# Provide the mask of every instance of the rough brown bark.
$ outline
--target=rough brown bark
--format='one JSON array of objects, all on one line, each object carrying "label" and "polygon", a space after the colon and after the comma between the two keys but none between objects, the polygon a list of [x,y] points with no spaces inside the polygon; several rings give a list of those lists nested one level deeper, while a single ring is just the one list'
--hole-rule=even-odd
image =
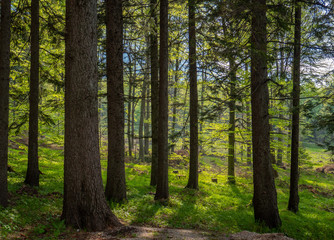
[{"label": "rough brown bark", "polygon": [[152,20],[151,30],[150,37],[150,47],[151,57],[150,61],[151,65],[151,120],[152,142],[152,155],[151,174],[151,178],[150,185],[154,187],[157,183],[158,155],[158,132],[159,110],[159,72],[158,57],[157,24],[158,21],[157,16],[157,0],[150,0],[150,12]]},{"label": "rough brown bark", "polygon": [[165,201],[169,198],[168,175],[168,0],[160,0],[160,47],[159,70],[159,75],[160,79],[159,84],[159,108],[158,141],[158,166],[157,185],[156,189],[155,200]]},{"label": "rough brown bark", "polygon": [[122,0],[107,0],[106,3],[107,53],[107,89],[108,111],[108,159],[107,180],[105,192],[106,198],[113,201],[120,202],[126,199],[126,184],[125,175],[124,152],[124,100],[123,77],[123,27],[122,4]]},{"label": "rough brown bark", "polygon": [[28,155],[28,166],[25,180],[24,182],[32,186],[39,186],[38,146],[38,120],[39,88],[39,0],[32,0],[31,3],[31,55],[30,78],[30,84],[29,107],[30,105],[29,114],[29,132]]},{"label": "rough brown bark", "polygon": [[260,222],[264,222],[269,228],[276,228],[280,226],[281,222],[278,211],[277,204],[277,196],[272,168],[270,158],[270,134],[268,106],[269,104],[269,96],[267,82],[267,63],[266,59],[267,47],[266,14],[266,0],[258,0],[253,2],[252,9],[251,56],[251,94],[252,116],[252,129],[253,151],[253,171],[254,193],[253,200],[255,220]]},{"label": "rough brown bark", "polygon": [[121,225],[117,218],[112,214],[105,198],[102,181],[99,151],[98,126],[98,87],[97,64],[97,10],[96,1],[92,0],[81,1],[77,0],[66,0],[66,7],[65,78],[65,134],[64,189],[64,198],[62,218],[65,220],[66,225],[81,229],[94,230],[92,231],[102,230],[108,227]]},{"label": "rough brown bark", "polygon": [[300,73],[301,39],[301,9],[300,0],[295,0],[295,22],[294,45],[294,49],[293,72],[293,80],[292,103],[293,107],[292,112],[292,121],[291,144],[291,159],[290,182],[290,191],[288,209],[289,210],[296,213],[298,211],[299,199],[298,191],[299,169],[299,155],[298,157],[299,149],[299,131],[300,93]]},{"label": "rough brown bark", "polygon": [[188,181],[187,188],[198,189],[198,101],[197,78],[197,67],[196,63],[197,59],[196,52],[196,30],[195,11],[196,5],[195,0],[189,0],[188,7],[189,5],[189,68],[190,92],[190,108],[189,112],[190,118],[190,158],[189,177]]},{"label": "rough brown bark", "polygon": [[9,86],[10,64],[10,38],[11,34],[10,29],[10,25],[11,17],[10,19],[11,9],[11,0],[1,0],[1,12],[0,35],[0,205],[4,207],[8,206],[8,191],[7,176],[8,154],[8,132],[9,110]]}]

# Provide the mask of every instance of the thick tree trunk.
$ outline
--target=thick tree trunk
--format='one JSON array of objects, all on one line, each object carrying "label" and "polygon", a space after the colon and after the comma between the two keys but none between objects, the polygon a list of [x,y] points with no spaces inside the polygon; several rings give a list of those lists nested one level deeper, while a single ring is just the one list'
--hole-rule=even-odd
[{"label": "thick tree trunk", "polygon": [[251,48],[251,92],[252,114],[253,163],[253,171],[254,193],[253,200],[255,220],[260,222],[264,222],[269,228],[276,228],[280,226],[281,222],[278,211],[277,202],[277,196],[272,168],[270,158],[270,132],[268,107],[269,103],[269,96],[267,84],[267,63],[266,58],[267,48],[266,13],[266,0],[258,0],[253,2],[252,15],[253,13],[252,21]]},{"label": "thick tree trunk", "polygon": [[105,193],[108,200],[120,202],[126,199],[125,165],[124,162],[124,100],[123,77],[123,28],[122,5],[122,0],[106,0],[106,17],[107,39],[107,87],[108,109],[108,158],[107,181]]},{"label": "thick tree trunk", "polygon": [[300,0],[296,0],[295,5],[295,25],[294,48],[293,73],[293,85],[292,100],[293,104],[292,115],[292,124],[291,147],[291,159],[290,182],[290,194],[289,199],[288,210],[296,213],[298,211],[299,199],[298,191],[299,169],[299,155],[298,157],[299,149],[299,128],[300,96],[300,73],[301,39],[301,9]]},{"label": "thick tree trunk", "polygon": [[11,33],[10,30],[11,20],[10,16],[11,12],[11,0],[2,0],[1,3],[0,42],[0,205],[4,207],[8,206],[8,191],[7,176],[8,154],[8,132],[9,110],[9,86],[10,64],[10,37]]},{"label": "thick tree trunk", "polygon": [[236,98],[235,88],[236,82],[236,72],[234,60],[232,57],[229,59],[230,73],[230,93],[229,98],[230,96],[229,107],[229,126],[228,143],[229,141],[228,150],[228,181],[231,183],[235,183],[235,171],[234,167],[235,155],[235,120],[236,102],[235,98]]},{"label": "thick tree trunk", "polygon": [[29,133],[28,156],[28,166],[25,180],[24,182],[32,186],[39,186],[39,177],[38,154],[38,114],[39,92],[39,0],[32,0],[31,3],[31,55],[30,78],[30,88],[29,103],[30,107],[29,116]]},{"label": "thick tree trunk", "polygon": [[160,79],[159,84],[159,109],[158,142],[158,172],[156,192],[155,196],[155,200],[165,201],[169,198],[168,175],[168,0],[160,0],[160,47],[159,70],[159,75]]},{"label": "thick tree trunk", "polygon": [[190,145],[190,158],[189,177],[188,181],[187,188],[198,189],[198,101],[197,78],[197,67],[196,63],[197,59],[196,52],[196,29],[195,12],[196,4],[195,0],[189,0],[189,60],[190,70],[189,68],[190,91]]},{"label": "thick tree trunk", "polygon": [[151,178],[150,185],[154,187],[157,183],[158,159],[158,135],[159,113],[159,76],[158,55],[157,22],[158,22],[157,15],[157,0],[150,0],[150,10],[151,18],[153,19],[151,27],[150,40],[150,44],[151,60],[150,58],[151,66],[151,120],[152,142],[152,155],[151,174]]},{"label": "thick tree trunk", "polygon": [[98,126],[98,87],[97,64],[97,10],[96,1],[92,0],[86,0],[85,2],[74,0],[66,0],[66,36],[65,69],[66,74],[65,87],[65,134],[64,189],[64,198],[62,218],[64,219],[67,226],[72,226],[76,228],[96,231],[104,229],[111,226],[119,226],[121,225],[117,218],[112,214],[105,198],[102,181],[99,151]]}]

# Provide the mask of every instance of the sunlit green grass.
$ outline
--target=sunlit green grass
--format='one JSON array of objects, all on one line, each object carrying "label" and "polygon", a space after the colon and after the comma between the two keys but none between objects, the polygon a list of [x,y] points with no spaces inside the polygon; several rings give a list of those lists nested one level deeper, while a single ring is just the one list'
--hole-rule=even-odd
[{"label": "sunlit green grass", "polygon": [[[178,169],[179,173],[175,174],[171,167],[169,176],[170,188],[170,200],[165,206],[154,201],[154,187],[149,186],[150,178],[150,164],[136,163],[130,163],[126,165],[127,195],[129,200],[122,204],[109,203],[113,211],[125,224],[142,225],[160,227],[185,228],[218,231],[226,233],[234,233],[244,230],[260,232],[282,232],[296,239],[334,239],[334,176],[316,172],[315,168],[329,163],[329,157],[326,153],[310,148],[301,161],[300,190],[300,211],[296,214],[287,211],[289,192],[289,170],[278,168],[279,176],[276,182],[278,197],[278,204],[283,225],[280,229],[271,230],[260,224],[254,222],[252,203],[252,169],[239,162],[236,167],[236,185],[227,184],[226,169],[226,161],[219,158],[201,156],[200,169],[204,169],[199,176],[199,190],[185,189],[187,181],[187,169]],[[40,159],[41,181],[38,190],[38,196],[21,193],[17,193],[21,188],[24,180],[27,162],[27,151],[23,145],[21,150],[11,149],[9,163],[16,172],[9,174],[9,188],[11,195],[10,206],[6,209],[0,209],[0,236],[6,239],[14,236],[19,237],[21,233],[27,235],[31,239],[57,239],[63,231],[67,231],[60,219],[62,204],[62,198],[55,193],[63,194],[63,151],[40,147]],[[102,162],[102,175],[105,183],[107,163],[104,156]],[[218,183],[213,183],[210,178],[217,178]]]}]

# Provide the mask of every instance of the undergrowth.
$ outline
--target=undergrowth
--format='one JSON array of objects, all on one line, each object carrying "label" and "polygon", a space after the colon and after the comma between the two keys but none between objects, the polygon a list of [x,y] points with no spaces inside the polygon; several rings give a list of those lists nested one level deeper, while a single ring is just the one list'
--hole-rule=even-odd
[{"label": "undergrowth", "polygon": [[[296,214],[289,212],[287,208],[289,193],[289,169],[277,168],[279,176],[276,180],[278,199],[278,205],[283,225],[280,229],[269,229],[263,225],[254,222],[252,203],[252,168],[243,163],[236,163],[236,185],[228,184],[226,174],[226,161],[222,158],[202,156],[200,167],[202,171],[199,176],[199,190],[184,189],[187,182],[187,169],[177,169],[179,173],[173,173],[174,168],[170,168],[169,178],[170,186],[170,199],[167,205],[162,205],[153,201],[155,189],[149,185],[150,167],[149,163],[127,163],[126,168],[127,192],[128,200],[121,204],[110,203],[112,210],[123,223],[133,225],[195,229],[218,231],[229,234],[245,230],[260,232],[282,232],[295,239],[334,239],[334,175],[315,172],[316,168],[329,163],[329,155],[315,147],[307,149],[301,161],[300,174],[300,211]],[[60,219],[62,208],[63,180],[63,150],[46,146],[39,149],[41,177],[39,188],[32,189],[23,185],[27,162],[27,150],[24,144],[18,144],[16,148],[9,151],[9,164],[15,172],[9,172],[10,205],[7,209],[0,208],[0,237],[4,239],[20,239],[24,238],[35,239],[57,239],[62,238],[72,229],[66,229],[64,223]],[[107,162],[102,158],[102,175],[105,183]],[[217,178],[217,183],[212,182],[212,178]]]}]

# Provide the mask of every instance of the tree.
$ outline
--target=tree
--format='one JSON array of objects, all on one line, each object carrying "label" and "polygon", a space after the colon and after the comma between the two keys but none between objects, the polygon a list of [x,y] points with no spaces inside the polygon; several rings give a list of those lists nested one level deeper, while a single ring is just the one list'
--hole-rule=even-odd
[{"label": "tree", "polygon": [[30,78],[30,88],[29,103],[30,107],[29,116],[29,133],[28,156],[28,166],[26,176],[25,183],[34,186],[39,186],[38,146],[38,116],[39,106],[38,108],[39,100],[39,0],[32,0],[31,3],[31,55]]},{"label": "tree", "polygon": [[161,200],[163,201],[168,200],[169,196],[168,181],[168,0],[160,0],[160,46],[159,69],[159,105],[158,146],[158,171],[156,192],[155,196],[155,200]]},{"label": "tree", "polygon": [[9,109],[9,87],[10,65],[10,38],[11,34],[10,27],[11,20],[10,16],[11,12],[11,0],[1,0],[1,11],[0,34],[0,205],[4,207],[8,206],[8,196],[7,175],[8,153],[8,131]]},{"label": "tree", "polygon": [[144,126],[146,105],[146,97],[147,89],[146,82],[146,78],[144,78],[143,81],[141,98],[140,113],[139,132],[138,137],[139,135],[139,159],[142,161],[144,161],[145,157],[144,140],[144,135],[146,139],[146,137],[144,134]]},{"label": "tree", "polygon": [[152,148],[152,155],[151,172],[151,176],[150,185],[154,187],[157,183],[158,159],[158,140],[159,108],[159,74],[158,55],[157,22],[158,22],[156,9],[157,7],[157,0],[150,0],[150,15],[151,19],[150,46],[150,54],[151,76],[151,114]]},{"label": "tree", "polygon": [[228,143],[229,141],[228,150],[228,179],[229,183],[235,183],[235,172],[234,168],[235,154],[235,134],[236,122],[235,118],[236,112],[236,69],[235,62],[234,58],[231,56],[229,57],[230,77],[230,93],[229,91],[230,100],[228,104],[229,110],[229,126]]},{"label": "tree", "polygon": [[198,102],[197,79],[196,51],[196,25],[195,16],[196,0],[189,0],[188,6],[189,8],[189,69],[190,91],[190,152],[190,159],[189,176],[188,183],[186,187],[189,188],[198,189]]},{"label": "tree", "polygon": [[253,170],[254,192],[253,200],[255,220],[264,223],[271,228],[276,228],[280,226],[281,222],[278,211],[277,202],[277,196],[270,156],[270,132],[268,106],[269,104],[269,96],[267,84],[267,62],[266,58],[267,50],[266,12],[266,0],[258,0],[253,2],[252,7],[251,43],[251,95],[252,117],[252,130],[253,152]]},{"label": "tree", "polygon": [[106,0],[106,16],[107,38],[107,87],[108,109],[108,162],[107,181],[105,193],[108,200],[120,202],[126,199],[126,186],[125,175],[124,152],[124,101],[123,78],[123,33],[122,0]]},{"label": "tree", "polygon": [[301,6],[299,0],[295,0],[295,22],[294,45],[293,72],[293,79],[292,102],[292,119],[291,142],[291,159],[290,182],[290,193],[289,197],[288,210],[296,213],[298,211],[299,197],[298,193],[299,167],[299,129],[299,115],[300,109],[299,105],[300,101],[300,67],[301,45]]},{"label": "tree", "polygon": [[67,226],[72,226],[76,228],[83,228],[95,231],[104,229],[110,226],[120,226],[121,224],[116,217],[112,214],[105,198],[102,181],[99,151],[98,126],[98,94],[97,57],[97,2],[93,0],[80,1],[74,0],[66,0],[66,34],[65,73],[65,131],[64,174],[64,200],[62,218]]}]

